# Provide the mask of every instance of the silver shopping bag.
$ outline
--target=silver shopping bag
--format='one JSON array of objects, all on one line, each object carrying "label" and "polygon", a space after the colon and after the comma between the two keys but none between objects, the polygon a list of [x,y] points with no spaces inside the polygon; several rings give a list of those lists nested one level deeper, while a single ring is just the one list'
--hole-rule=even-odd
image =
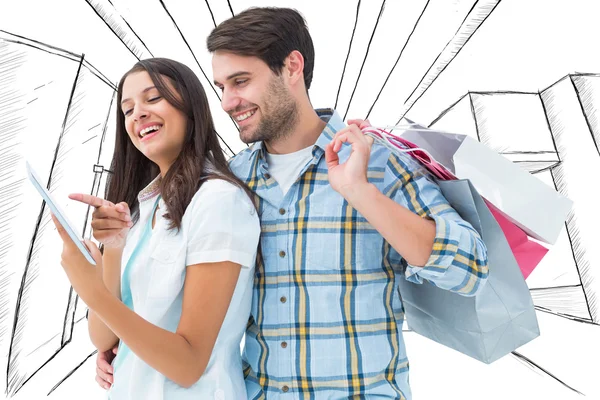
[{"label": "silver shopping bag", "polygon": [[470,182],[470,180],[439,181],[438,184],[447,200],[456,211],[478,231],[487,247],[489,277],[480,292],[475,296],[467,297],[437,287],[425,280],[421,285],[402,279],[398,280],[408,326],[417,333],[469,356],[488,364],[506,355],[539,336],[540,332],[532,299],[528,288],[503,232],[481,197]]},{"label": "silver shopping bag", "polygon": [[401,137],[428,151],[435,160],[460,179],[469,179],[480,195],[498,208],[512,222],[532,237],[549,244],[555,244],[574,203],[551,187],[484,144],[467,135],[444,132],[415,125],[401,133]]}]

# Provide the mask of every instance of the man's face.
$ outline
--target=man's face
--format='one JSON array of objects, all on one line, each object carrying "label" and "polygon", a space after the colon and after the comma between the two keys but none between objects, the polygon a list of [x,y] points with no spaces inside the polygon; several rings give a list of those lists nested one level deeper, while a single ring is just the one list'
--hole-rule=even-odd
[{"label": "man's face", "polygon": [[267,64],[257,57],[240,56],[232,53],[218,51],[214,53],[212,62],[214,82],[222,91],[222,99],[221,103],[223,110],[231,116],[240,128],[240,139],[245,143],[252,143],[258,141],[272,142],[285,137],[292,131],[297,123],[298,115],[297,104],[288,87],[283,76],[278,76],[269,68]]}]

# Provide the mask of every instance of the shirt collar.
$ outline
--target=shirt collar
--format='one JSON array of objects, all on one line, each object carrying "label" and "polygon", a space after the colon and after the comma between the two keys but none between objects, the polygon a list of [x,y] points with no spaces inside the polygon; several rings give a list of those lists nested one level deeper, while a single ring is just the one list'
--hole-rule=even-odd
[{"label": "shirt collar", "polygon": [[145,201],[151,199],[160,193],[160,188],[161,176],[159,173],[143,190],[139,192],[138,197],[138,201],[140,204]]}]

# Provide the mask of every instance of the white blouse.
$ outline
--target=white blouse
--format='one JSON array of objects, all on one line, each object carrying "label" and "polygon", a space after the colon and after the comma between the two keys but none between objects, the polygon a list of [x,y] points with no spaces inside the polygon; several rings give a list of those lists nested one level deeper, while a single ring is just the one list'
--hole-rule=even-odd
[{"label": "white blouse", "polygon": [[[166,209],[165,203],[159,197],[158,177],[139,194],[140,219],[129,232],[122,260],[121,271],[122,301],[147,321],[175,333],[181,316],[183,291],[186,267],[197,263],[230,261],[243,266],[229,307],[204,374],[192,387],[186,389],[173,382],[141,360],[122,341],[114,365],[114,383],[108,393],[111,400],[140,399],[181,399],[247,399],[241,363],[240,344],[250,313],[255,262],[260,230],[259,218],[250,199],[242,189],[226,181],[219,179],[207,180],[196,193],[183,216],[181,230],[168,230],[169,221],[162,217]],[[158,204],[155,227],[151,227],[152,213]],[[197,316],[203,315],[200,309]]]}]

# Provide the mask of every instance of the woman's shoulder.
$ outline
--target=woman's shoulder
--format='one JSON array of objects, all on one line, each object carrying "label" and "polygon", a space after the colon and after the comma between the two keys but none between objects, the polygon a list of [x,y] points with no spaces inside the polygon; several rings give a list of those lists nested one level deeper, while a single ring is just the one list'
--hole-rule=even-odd
[{"label": "woman's shoulder", "polygon": [[235,195],[238,192],[244,192],[242,188],[238,185],[223,178],[214,177],[205,181],[198,190],[196,194],[201,196],[219,193]]},{"label": "woman's shoulder", "polygon": [[239,185],[222,178],[213,178],[207,180],[203,183],[195,194],[185,214],[192,213],[209,211],[214,212],[231,212],[233,208],[240,208],[248,209],[251,215],[253,214],[254,206],[246,191]]}]

